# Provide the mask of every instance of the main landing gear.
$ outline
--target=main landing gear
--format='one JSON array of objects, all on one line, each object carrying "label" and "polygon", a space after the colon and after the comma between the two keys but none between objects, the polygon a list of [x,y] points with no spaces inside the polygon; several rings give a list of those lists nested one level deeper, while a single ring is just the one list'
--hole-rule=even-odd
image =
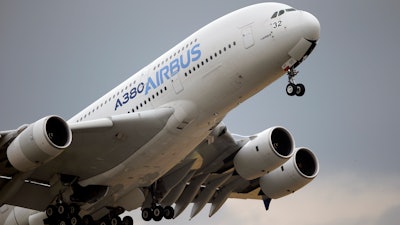
[{"label": "main landing gear", "polygon": [[287,73],[289,80],[288,79],[289,84],[286,87],[286,93],[290,96],[295,96],[293,95],[299,96],[303,96],[305,92],[305,87],[304,85],[300,83],[296,84],[294,80],[294,78],[298,73],[298,71],[293,68],[290,68]]},{"label": "main landing gear", "polygon": [[152,219],[155,221],[159,221],[163,218],[168,219],[172,219],[174,216],[174,209],[170,206],[163,207],[159,205],[154,205],[150,208],[143,208],[142,211],[142,217],[144,221],[149,221]]},{"label": "main landing gear", "polygon": [[55,205],[50,205],[46,208],[46,212],[47,218],[43,222],[47,225],[133,225],[134,223],[132,217],[126,216],[122,219],[118,216],[125,211],[121,208],[114,208],[110,209],[110,213],[105,216],[96,222],[91,215],[84,215],[82,218],[79,214],[81,208],[75,204],[71,204],[59,203]]}]

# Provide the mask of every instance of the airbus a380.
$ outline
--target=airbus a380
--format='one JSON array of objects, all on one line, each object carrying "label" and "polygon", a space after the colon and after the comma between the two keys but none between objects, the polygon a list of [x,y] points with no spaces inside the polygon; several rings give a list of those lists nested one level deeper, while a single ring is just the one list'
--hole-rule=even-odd
[{"label": "airbus a380", "polygon": [[278,3],[262,3],[243,8],[221,17],[200,29],[67,121],[57,116],[51,115],[13,130],[0,132],[0,223],[7,225],[58,225],[71,224],[132,225],[134,220],[129,216],[119,217],[124,212],[141,208],[144,221],[176,218],[192,202],[191,217],[199,213],[208,202],[211,206],[210,216],[214,215],[228,198],[261,199],[267,210],[271,200],[285,196],[301,188],[317,176],[319,169],[318,160],[312,151],[304,147],[296,148],[294,139],[287,129],[280,126],[272,127],[251,136],[232,135],[221,121],[234,108],[282,76],[288,74],[286,92],[290,95],[304,95],[304,85],[295,83],[296,69],[314,49],[320,33],[320,24],[312,14]]}]

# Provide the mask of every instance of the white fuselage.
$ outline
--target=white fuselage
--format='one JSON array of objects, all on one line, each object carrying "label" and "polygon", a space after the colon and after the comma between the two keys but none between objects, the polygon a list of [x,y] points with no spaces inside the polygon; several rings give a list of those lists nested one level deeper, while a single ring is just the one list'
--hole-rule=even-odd
[{"label": "white fuselage", "polygon": [[134,113],[161,107],[174,108],[174,114],[169,120],[166,127],[151,140],[123,162],[109,170],[80,182],[81,185],[101,184],[113,187],[122,184],[127,191],[135,187],[142,187],[151,185],[157,179],[190,154],[195,147],[206,138],[214,126],[218,124],[230,110],[270,84],[285,73],[283,66],[291,57],[288,53],[302,38],[316,40],[318,34],[310,28],[316,24],[308,24],[315,18],[310,14],[303,11],[294,11],[277,18],[270,19],[274,12],[291,8],[285,5],[274,3],[269,3],[250,6],[231,13],[207,25],[190,36],[85,109],[69,120],[70,124],[119,114]]}]

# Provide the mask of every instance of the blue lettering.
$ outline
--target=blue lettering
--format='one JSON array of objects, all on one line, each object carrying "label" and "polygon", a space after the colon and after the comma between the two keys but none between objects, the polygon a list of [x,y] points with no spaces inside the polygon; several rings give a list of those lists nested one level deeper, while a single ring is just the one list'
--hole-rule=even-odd
[{"label": "blue lettering", "polygon": [[168,76],[169,68],[170,67],[167,66],[163,67],[160,71],[159,75],[160,79],[160,84],[159,82],[158,86],[164,83],[163,78],[164,76],[167,80],[171,78]]},{"label": "blue lettering", "polygon": [[171,61],[170,66],[171,77],[172,77],[180,71],[179,60],[177,59],[173,59],[175,60]]},{"label": "blue lettering", "polygon": [[187,57],[186,56],[186,61],[187,61],[185,65],[183,58],[185,56],[181,55],[180,58],[180,64],[182,69],[184,69],[188,67],[190,63],[190,51],[188,50],[186,55]]},{"label": "blue lettering", "polygon": [[[122,97],[123,102],[122,100],[118,98],[115,104],[115,109],[114,107],[115,112],[119,107],[121,107],[129,102],[130,99],[134,99],[137,95],[138,94],[142,93],[144,89],[144,83],[142,82],[140,83],[139,83],[137,87],[133,87],[129,92],[125,92]],[[155,84],[152,82],[153,81],[147,83],[147,84],[151,83]],[[151,79],[149,76],[149,80]]]},{"label": "blue lettering", "polygon": [[192,59],[193,62],[199,60],[201,56],[201,50],[197,48],[201,47],[200,46],[200,44],[197,44],[191,49]]},{"label": "blue lettering", "polygon": [[144,90],[146,96],[151,89],[155,89],[164,83],[164,81],[169,79],[174,76],[182,70],[189,67],[191,63],[196,61],[200,59],[202,54],[199,43],[197,43],[190,49],[189,49],[184,53],[176,58],[172,59],[170,63],[159,70],[155,72],[154,76],[149,76],[147,82],[141,86],[142,90],[141,91],[137,90],[138,93],[140,93]]},{"label": "blue lettering", "polygon": [[137,91],[135,87],[131,89],[130,94],[130,99],[132,99],[136,97],[137,93]]},{"label": "blue lettering", "polygon": [[133,88],[128,92],[124,93],[122,97],[122,101],[118,98],[116,101],[114,110],[116,111],[118,108],[128,103],[130,99],[134,99],[136,96],[144,91],[144,94],[147,95],[151,89],[155,89],[164,83],[164,79],[168,80],[172,77],[179,73],[181,69],[184,69],[189,67],[191,63],[196,61],[200,59],[202,54],[199,42],[192,47],[192,48],[187,50],[185,55],[184,53],[178,57],[171,60],[170,64],[163,67],[158,71],[156,71],[155,78],[155,83],[153,77],[149,76],[146,83],[141,82],[137,86]]},{"label": "blue lettering", "polygon": [[120,100],[118,98],[117,101],[115,105],[115,110],[116,112],[117,108],[121,106],[122,108],[122,104]]},{"label": "blue lettering", "polygon": [[147,80],[145,94],[146,96],[150,90],[150,89],[154,88],[153,89],[157,88],[157,87],[154,82],[152,78],[150,77],[148,77],[148,82]]},{"label": "blue lettering", "polygon": [[144,83],[142,82],[138,85],[137,90],[137,92],[140,93],[142,93],[144,89]]},{"label": "blue lettering", "polygon": [[161,84],[160,79],[161,79],[160,76],[160,71],[157,71],[156,74],[156,79],[157,87]]},{"label": "blue lettering", "polygon": [[123,100],[122,104],[125,104],[129,101],[130,97],[128,93],[125,93],[123,96],[124,102]]}]

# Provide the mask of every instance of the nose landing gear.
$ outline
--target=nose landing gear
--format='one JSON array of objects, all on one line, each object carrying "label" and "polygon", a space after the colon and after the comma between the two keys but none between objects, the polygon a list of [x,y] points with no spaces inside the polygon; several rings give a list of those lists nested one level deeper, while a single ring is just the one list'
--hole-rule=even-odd
[{"label": "nose landing gear", "polygon": [[304,85],[300,83],[296,84],[294,80],[294,78],[298,73],[298,71],[293,68],[290,68],[287,73],[288,77],[289,81],[288,79],[289,84],[286,87],[286,93],[290,96],[295,96],[293,95],[299,96],[299,97],[304,95],[305,91],[305,87]]}]

